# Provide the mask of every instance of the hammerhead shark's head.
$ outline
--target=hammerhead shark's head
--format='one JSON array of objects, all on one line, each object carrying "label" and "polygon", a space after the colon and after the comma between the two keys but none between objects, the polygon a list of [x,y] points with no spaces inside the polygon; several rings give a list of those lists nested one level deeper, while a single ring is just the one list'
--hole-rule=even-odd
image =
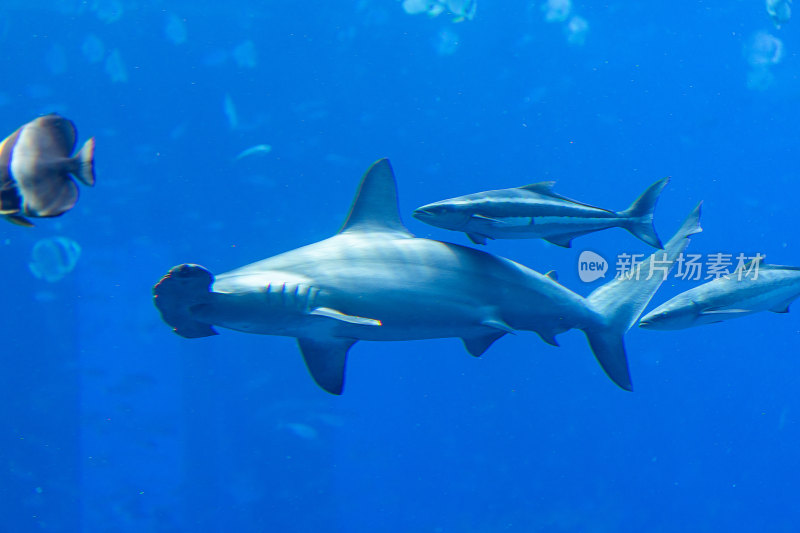
[{"label": "hammerhead shark's head", "polygon": [[763,311],[771,311],[777,313],[787,313],[792,302],[800,296],[800,267],[763,264],[759,261],[754,261],[735,270],[732,274],[720,277],[679,294],[647,314],[639,323],[641,328],[659,330],[677,330],[746,316]]},{"label": "hammerhead shark's head", "polygon": [[[639,263],[639,276],[614,279],[584,298],[559,284],[553,275],[543,275],[513,261],[467,247],[413,236],[404,226],[399,215],[395,179],[388,160],[382,159],[373,164],[364,176],[348,216],[337,236],[216,276],[198,265],[184,264],[173,268],[154,288],[155,303],[165,321],[179,335],[189,338],[216,335],[213,325],[249,333],[296,337],[310,374],[324,390],[338,395],[342,392],[347,351],[359,340],[392,341],[460,337],[469,353],[478,357],[500,338],[517,330],[535,331],[548,343],[556,345],[555,335],[574,328],[583,330],[598,361],[612,380],[626,391],[632,388],[622,335],[631,328],[663,280],[658,276],[648,276],[649,262]],[[699,205],[661,252],[660,266],[671,265],[688,244],[688,236],[699,231]]]}]

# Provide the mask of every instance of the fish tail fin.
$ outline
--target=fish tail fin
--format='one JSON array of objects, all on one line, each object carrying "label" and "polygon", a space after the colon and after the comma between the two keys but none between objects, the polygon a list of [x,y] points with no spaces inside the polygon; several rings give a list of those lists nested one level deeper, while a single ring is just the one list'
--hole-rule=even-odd
[{"label": "fish tail fin", "polygon": [[585,328],[584,332],[595,356],[605,372],[617,385],[626,390],[632,390],[623,336],[638,319],[689,243],[689,237],[702,231],[700,224],[700,214],[701,204],[698,204],[685,220],[681,227],[665,245],[663,250],[657,251],[622,275],[601,286],[589,295],[586,300],[587,306],[595,313],[596,321]]},{"label": "fish tail fin", "polygon": [[195,338],[216,335],[216,331],[210,325],[197,321],[192,315],[192,306],[203,303],[209,299],[209,288],[214,279],[213,275],[207,270],[199,265],[189,264],[183,264],[172,268],[153,288],[154,302],[165,322],[172,327],[175,333],[186,338]]},{"label": "fish tail fin", "polygon": [[73,159],[76,163],[74,171],[75,176],[84,184],[91,187],[95,184],[94,161],[94,156],[95,142],[94,138],[90,138],[83,146]]},{"label": "fish tail fin", "polygon": [[648,244],[656,248],[663,248],[662,243],[655,230],[653,223],[653,213],[659,197],[669,180],[668,176],[654,183],[649,187],[633,202],[629,208],[618,213],[619,215],[627,220],[625,228],[638,238]]}]

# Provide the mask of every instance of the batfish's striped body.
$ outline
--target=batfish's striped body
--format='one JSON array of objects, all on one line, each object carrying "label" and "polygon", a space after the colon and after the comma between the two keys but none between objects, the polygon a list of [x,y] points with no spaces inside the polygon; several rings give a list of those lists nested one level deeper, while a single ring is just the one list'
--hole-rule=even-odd
[{"label": "batfish's striped body", "polygon": [[13,223],[28,226],[33,226],[28,217],[56,217],[71,209],[78,200],[78,189],[73,176],[86,185],[93,186],[95,181],[93,163],[94,139],[89,139],[77,154],[72,155],[76,145],[76,130],[72,122],[56,114],[50,114],[38,118],[24,125],[0,143],[0,213]]},{"label": "batfish's striped body", "polygon": [[[214,277],[201,266],[186,264],[173,268],[154,288],[155,303],[163,318],[181,337],[201,337],[215,334],[215,326],[251,333],[296,337],[311,374],[324,389],[335,394],[341,393],[346,353],[357,340],[394,341],[454,337],[461,338],[470,354],[479,356],[496,340],[515,330],[533,331],[553,345],[557,334],[575,328],[583,330],[604,370],[620,387],[631,389],[622,335],[637,318],[660,284],[658,275],[646,281],[629,280],[596,297],[583,298],[550,278],[513,261],[467,247],[415,237],[404,227],[398,212],[395,179],[387,159],[378,161],[366,172],[347,220],[340,233],[330,238]],[[689,235],[699,230],[698,212],[694,212],[666,248],[674,256],[685,248]]]},{"label": "batfish's striped body", "polygon": [[792,302],[800,296],[800,267],[759,264],[750,263],[728,276],[721,277],[679,294],[643,317],[639,324],[641,328],[659,330],[677,330],[747,316],[758,312],[769,311],[780,313],[787,313]]},{"label": "batfish's striped body", "polygon": [[552,189],[555,182],[542,182],[516,188],[487,191],[458,197],[429,204],[415,210],[414,216],[425,223],[446,229],[463,232],[476,244],[485,244],[487,239],[519,239],[540,238],[563,247],[570,247],[574,238],[593,232],[620,226],[653,247],[661,248],[662,244],[653,227],[653,214],[659,195],[668,182],[667,177],[650,186],[628,209],[620,212],[611,211],[575,201],[555,193]]}]

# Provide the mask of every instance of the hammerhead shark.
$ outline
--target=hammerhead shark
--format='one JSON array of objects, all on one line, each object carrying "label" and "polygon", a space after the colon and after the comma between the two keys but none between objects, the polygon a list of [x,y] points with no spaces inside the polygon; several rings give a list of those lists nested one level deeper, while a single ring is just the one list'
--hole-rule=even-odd
[{"label": "hammerhead shark", "polygon": [[[347,353],[357,341],[396,341],[460,337],[470,355],[480,356],[498,339],[517,330],[535,331],[544,341],[557,346],[556,335],[574,328],[582,330],[603,370],[622,389],[633,390],[622,336],[640,315],[664,279],[659,275],[650,275],[654,261],[642,261],[629,274],[606,283],[584,298],[558,283],[554,274],[543,275],[511,260],[465,246],[415,237],[400,220],[394,172],[387,158],[375,162],[364,175],[346,221],[336,236],[215,276],[199,265],[185,264],[174,267],[154,286],[154,301],[165,322],[180,336],[192,338],[216,335],[215,326],[255,334],[296,337],[310,375],[326,392],[342,394]],[[690,235],[699,232],[699,204],[660,253],[659,268],[669,268],[688,244]]]}]

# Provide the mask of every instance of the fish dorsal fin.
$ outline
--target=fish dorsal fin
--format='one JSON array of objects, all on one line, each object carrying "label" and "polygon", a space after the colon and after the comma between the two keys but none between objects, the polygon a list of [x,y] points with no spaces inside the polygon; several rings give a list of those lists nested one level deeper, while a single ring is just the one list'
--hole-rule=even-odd
[{"label": "fish dorsal fin", "polygon": [[388,159],[377,160],[364,174],[347,218],[339,233],[352,232],[379,232],[383,231],[398,232],[411,235],[400,218],[395,177]]},{"label": "fish dorsal fin", "polygon": [[520,189],[547,195],[555,195],[553,188],[555,184],[555,181],[546,181],[544,182],[540,182],[518,187]]},{"label": "fish dorsal fin", "polygon": [[615,212],[610,210],[591,205],[592,204],[583,203],[557,193],[553,189],[556,181],[546,181],[518,187],[518,189],[527,191],[550,197],[554,199],[560,200],[577,205],[599,210],[608,213],[615,214]]},{"label": "fish dorsal fin", "polygon": [[554,281],[558,281],[558,275],[556,271],[555,270],[551,270],[546,273],[545,272],[545,276],[549,278]]},{"label": "fish dorsal fin", "polygon": [[75,149],[77,138],[76,128],[71,121],[55,113],[51,113],[40,117],[32,122],[39,128],[41,133],[38,137],[39,148],[49,154],[65,157],[70,156]]},{"label": "fish dorsal fin", "polygon": [[740,265],[734,272],[735,273],[741,270],[745,271],[749,271],[757,265],[757,268],[765,268],[769,266],[762,263],[765,258],[764,256],[758,256],[760,257],[755,257],[749,261]]}]

